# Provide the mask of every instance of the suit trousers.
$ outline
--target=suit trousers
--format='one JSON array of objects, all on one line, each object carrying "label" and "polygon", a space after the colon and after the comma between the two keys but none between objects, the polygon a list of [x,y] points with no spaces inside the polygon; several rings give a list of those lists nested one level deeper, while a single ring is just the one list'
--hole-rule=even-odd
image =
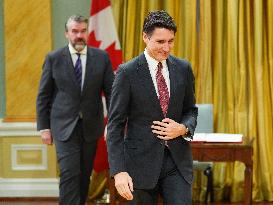
[{"label": "suit trousers", "polygon": [[84,205],[87,197],[90,180],[90,176],[93,168],[93,163],[96,151],[97,141],[91,142],[86,142],[83,137],[82,120],[79,119],[71,135],[67,141],[59,141],[54,138],[54,143],[56,146],[57,157],[60,170],[59,199],[59,205]]},{"label": "suit trousers", "polygon": [[157,184],[155,188],[147,190],[148,189],[134,189],[133,195],[134,199],[127,204],[130,205],[157,205],[158,195],[160,195],[163,199],[164,205],[192,205],[192,198],[191,185],[183,177],[180,173],[175,164],[173,160],[170,152],[167,146],[165,149],[163,162],[161,171],[159,179]]}]

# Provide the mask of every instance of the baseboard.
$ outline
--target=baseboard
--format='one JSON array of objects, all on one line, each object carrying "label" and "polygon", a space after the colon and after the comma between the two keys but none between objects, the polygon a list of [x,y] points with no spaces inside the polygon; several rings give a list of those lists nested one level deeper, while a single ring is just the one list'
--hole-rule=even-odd
[{"label": "baseboard", "polygon": [[16,178],[8,179],[0,178],[0,197],[58,197],[59,193],[59,180],[54,178],[40,179],[14,179]]}]

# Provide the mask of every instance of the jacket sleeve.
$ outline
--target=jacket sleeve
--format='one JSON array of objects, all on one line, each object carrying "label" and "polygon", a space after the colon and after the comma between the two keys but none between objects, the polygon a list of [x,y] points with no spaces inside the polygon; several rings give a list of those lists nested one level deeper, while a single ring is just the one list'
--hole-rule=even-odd
[{"label": "jacket sleeve", "polygon": [[183,124],[187,127],[189,132],[187,137],[192,138],[194,134],[195,128],[197,124],[198,109],[195,104],[196,103],[195,94],[195,79],[190,64],[188,64],[187,73],[187,77],[188,81],[186,89],[186,93],[184,98],[183,107],[182,121],[180,122]]},{"label": "jacket sleeve", "polygon": [[51,110],[52,100],[54,89],[54,81],[52,77],[52,71],[50,59],[50,56],[48,55],[45,60],[43,66],[43,68],[40,82],[36,103],[37,130],[50,129],[50,114]]},{"label": "jacket sleeve", "polygon": [[105,95],[106,101],[107,110],[109,110],[110,102],[111,93],[113,81],[114,80],[114,76],[111,63],[108,55],[106,55],[106,67],[104,73],[103,86],[103,90]]},{"label": "jacket sleeve", "polygon": [[110,104],[108,124],[107,135],[107,139],[106,137],[108,152],[108,157],[110,168],[110,175],[113,176],[118,173],[125,171],[124,158],[124,132],[126,124],[130,97],[130,86],[128,77],[126,76],[126,72],[124,68],[120,66],[115,78],[112,89],[111,99]]}]

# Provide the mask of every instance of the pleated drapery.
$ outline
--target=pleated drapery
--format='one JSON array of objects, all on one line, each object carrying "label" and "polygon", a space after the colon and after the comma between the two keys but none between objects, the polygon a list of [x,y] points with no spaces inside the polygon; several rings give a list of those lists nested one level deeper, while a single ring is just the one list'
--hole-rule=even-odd
[{"label": "pleated drapery", "polygon": [[[163,9],[173,16],[178,27],[173,54],[181,58],[185,58],[191,62],[196,79],[196,91],[197,103],[212,103],[214,108],[214,132],[241,133],[248,139],[254,138],[253,145],[254,150],[253,195],[253,200],[273,200],[273,124],[272,120],[273,98],[273,0],[173,0],[112,0],[111,2],[125,61],[127,61],[143,52],[145,46],[142,39],[142,25],[145,17],[149,11]],[[214,167],[214,188],[216,200],[227,199],[234,201],[243,201],[244,164],[239,162],[234,163],[216,163]],[[193,188],[202,187],[194,191],[194,200],[202,200],[204,191],[204,180],[198,180],[197,176]]]}]

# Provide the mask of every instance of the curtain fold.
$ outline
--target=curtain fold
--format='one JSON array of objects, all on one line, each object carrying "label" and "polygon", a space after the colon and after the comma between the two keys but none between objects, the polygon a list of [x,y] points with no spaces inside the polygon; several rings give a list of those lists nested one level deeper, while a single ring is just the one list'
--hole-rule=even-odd
[{"label": "curtain fold", "polygon": [[[191,62],[196,80],[196,93],[197,103],[212,103],[214,107],[214,132],[242,133],[247,140],[254,139],[253,143],[254,153],[253,159],[254,163],[253,176],[253,201],[264,200],[273,201],[273,163],[272,159],[273,133],[273,55],[273,0],[255,0],[251,1],[237,0],[172,0],[168,1],[162,0],[140,0],[136,1],[124,0],[111,0],[113,11],[123,52],[125,62],[140,54],[144,49],[144,44],[142,38],[142,25],[145,17],[149,11],[164,9],[173,16],[178,27],[173,54],[181,58],[185,58]],[[245,167],[243,163],[236,162],[234,163],[215,163],[214,170],[214,188],[216,200],[228,199],[234,201],[243,201],[244,171]],[[194,199],[203,201],[204,197],[205,185],[203,176],[196,174],[196,178],[194,186]]]}]

